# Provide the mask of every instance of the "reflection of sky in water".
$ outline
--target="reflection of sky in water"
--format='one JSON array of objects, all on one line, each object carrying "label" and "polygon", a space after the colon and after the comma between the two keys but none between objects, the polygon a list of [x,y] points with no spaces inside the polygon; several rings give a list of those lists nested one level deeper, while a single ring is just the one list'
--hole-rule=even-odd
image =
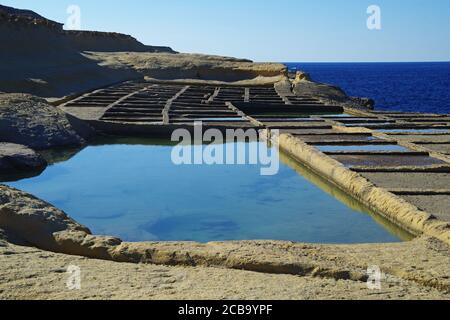
[{"label": "reflection of sky in water", "polygon": [[349,208],[305,179],[285,164],[281,164],[279,175],[261,177],[259,165],[175,166],[171,161],[171,146],[125,145],[111,145],[87,147],[69,160],[49,166],[41,176],[9,184],[29,192],[63,209],[76,220],[88,226],[94,233],[118,236],[128,241],[177,240],[210,241],[256,239],[267,239],[335,243],[378,242],[399,241],[396,237],[383,228],[369,216]]},{"label": "reflection of sky in water", "polygon": [[378,145],[374,144],[372,145],[319,145],[315,147],[324,152],[328,152],[351,151],[392,151],[401,152],[412,151],[400,145]]}]

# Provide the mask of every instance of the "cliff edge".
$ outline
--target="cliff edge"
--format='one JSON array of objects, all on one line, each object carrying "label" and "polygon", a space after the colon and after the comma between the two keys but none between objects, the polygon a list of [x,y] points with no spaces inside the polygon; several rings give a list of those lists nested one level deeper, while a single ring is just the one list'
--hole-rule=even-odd
[{"label": "cliff edge", "polygon": [[60,23],[47,19],[32,11],[0,6],[0,79],[0,91],[10,93],[21,92],[47,98],[59,98],[128,80],[150,78],[167,80],[184,79],[225,81],[229,82],[256,79],[255,83],[272,83],[287,75],[286,66],[279,64],[259,64],[246,60],[215,56],[180,54],[168,47],[144,45],[131,36],[118,33],[87,31],[65,31]]}]

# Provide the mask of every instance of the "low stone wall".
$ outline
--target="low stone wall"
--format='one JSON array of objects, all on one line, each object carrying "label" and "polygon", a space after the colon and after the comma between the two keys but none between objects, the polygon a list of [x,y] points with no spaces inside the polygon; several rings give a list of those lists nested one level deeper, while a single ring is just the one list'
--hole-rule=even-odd
[{"label": "low stone wall", "polygon": [[445,222],[441,222],[435,219],[429,214],[420,210],[416,207],[397,196],[382,188],[377,187],[364,178],[359,174],[350,170],[337,161],[323,154],[315,148],[308,145],[299,139],[289,134],[281,134],[278,138],[280,148],[315,172],[360,201],[379,214],[400,227],[414,234],[419,235],[424,234],[435,237],[450,245],[450,224]]}]

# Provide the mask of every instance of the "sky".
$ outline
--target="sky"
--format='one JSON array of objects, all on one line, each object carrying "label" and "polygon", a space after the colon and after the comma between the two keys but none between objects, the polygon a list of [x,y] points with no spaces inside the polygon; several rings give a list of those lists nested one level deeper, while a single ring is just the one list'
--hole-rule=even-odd
[{"label": "sky", "polygon": [[[113,31],[129,34],[148,45],[167,45],[180,52],[217,54],[261,61],[286,62],[345,62],[450,61],[450,0],[260,0],[130,0],[126,1],[106,0],[0,0],[1,5],[30,9],[50,19],[65,23],[69,16],[67,9],[69,5],[78,5],[81,11],[81,30]],[[369,30],[367,23],[369,16],[367,10],[370,5],[377,5],[380,9],[381,30]]]}]

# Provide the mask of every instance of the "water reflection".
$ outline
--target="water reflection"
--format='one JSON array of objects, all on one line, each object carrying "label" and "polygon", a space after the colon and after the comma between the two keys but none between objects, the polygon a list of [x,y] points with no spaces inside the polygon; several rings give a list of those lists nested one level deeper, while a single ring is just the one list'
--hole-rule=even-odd
[{"label": "water reflection", "polygon": [[393,242],[411,239],[406,234],[366,208],[281,152],[280,172],[274,176],[260,176],[260,166],[247,165],[241,166],[214,165],[176,166],[171,162],[170,157],[173,144],[163,140],[136,138],[118,138],[102,137],[83,149],[54,150],[44,154],[51,164],[40,176],[28,179],[22,179],[9,185],[27,191],[64,210],[77,221],[88,226],[94,233],[118,236],[127,241],[180,241],[184,240],[204,242],[230,240],[285,240],[322,243],[348,243]]},{"label": "water reflection", "polygon": [[280,150],[280,160],[294,170],[300,175],[323,190],[325,192],[338,200],[355,211],[370,215],[374,220],[390,232],[404,241],[409,241],[415,237],[409,233],[378,214],[377,214],[357,200],[340,189],[332,185],[332,184],[303,165],[284,152]]}]

